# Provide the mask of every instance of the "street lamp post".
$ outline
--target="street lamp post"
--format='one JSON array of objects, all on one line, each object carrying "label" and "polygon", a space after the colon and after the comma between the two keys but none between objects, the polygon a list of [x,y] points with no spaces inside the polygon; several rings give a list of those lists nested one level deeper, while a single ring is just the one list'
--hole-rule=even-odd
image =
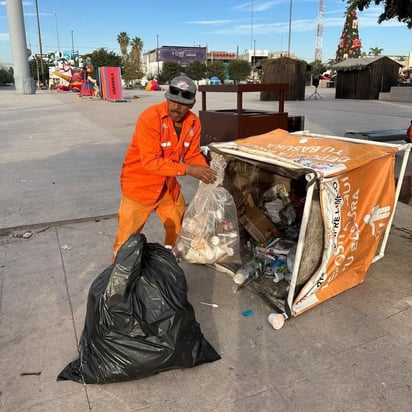
[{"label": "street lamp post", "polygon": [[256,40],[254,40],[253,62],[253,81],[255,84],[256,66]]},{"label": "street lamp post", "polygon": [[43,83],[44,85],[45,78],[43,62],[43,58],[42,43],[41,36],[40,23],[38,7],[38,0],[35,1],[36,13],[37,23],[38,31],[39,43],[40,61],[41,79],[41,83]]},{"label": "street lamp post", "polygon": [[156,37],[156,52],[157,70],[157,77],[159,81],[160,72],[159,63],[159,34],[157,34]]},{"label": "street lamp post", "polygon": [[54,9],[55,21],[56,29],[57,45],[57,50],[59,54],[59,58],[60,56],[60,51],[59,34],[58,26],[57,15],[57,11],[58,10]]},{"label": "street lamp post", "polygon": [[73,30],[71,30],[71,35],[72,51],[72,58],[74,54],[74,41]]},{"label": "street lamp post", "polygon": [[292,0],[290,0],[290,4],[289,19],[289,25],[288,42],[288,57],[290,57],[290,51],[291,33],[291,29],[292,11]]},{"label": "street lamp post", "polygon": [[253,40],[253,84],[255,81],[256,72],[255,74],[256,68],[256,40]]}]

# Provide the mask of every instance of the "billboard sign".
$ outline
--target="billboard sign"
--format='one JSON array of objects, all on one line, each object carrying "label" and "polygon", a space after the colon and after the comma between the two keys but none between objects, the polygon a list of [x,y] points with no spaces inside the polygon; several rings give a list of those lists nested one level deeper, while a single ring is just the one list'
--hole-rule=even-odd
[{"label": "billboard sign", "polygon": [[194,61],[199,61],[206,64],[207,58],[207,47],[193,47],[171,46],[163,46],[158,49],[158,61],[171,61],[176,62],[182,65],[186,65]]}]

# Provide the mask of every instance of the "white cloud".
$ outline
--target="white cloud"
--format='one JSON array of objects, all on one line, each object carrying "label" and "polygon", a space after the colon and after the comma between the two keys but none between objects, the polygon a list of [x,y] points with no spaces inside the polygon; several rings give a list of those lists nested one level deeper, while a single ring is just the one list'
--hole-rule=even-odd
[{"label": "white cloud", "polygon": [[272,8],[276,5],[285,3],[285,0],[274,0],[276,1],[258,2],[253,2],[243,3],[236,6],[233,8],[236,10],[247,12],[251,12],[253,9],[253,12],[258,12],[265,11]]},{"label": "white cloud", "polygon": [[188,21],[183,23],[185,24],[204,25],[212,25],[227,24],[231,22],[231,20],[200,20],[198,21]]}]

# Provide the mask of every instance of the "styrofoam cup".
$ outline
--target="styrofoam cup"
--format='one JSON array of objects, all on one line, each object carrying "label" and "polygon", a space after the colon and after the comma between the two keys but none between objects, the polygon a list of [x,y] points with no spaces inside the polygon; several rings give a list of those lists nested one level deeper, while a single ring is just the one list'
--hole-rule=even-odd
[{"label": "styrofoam cup", "polygon": [[277,313],[270,313],[268,317],[268,321],[271,325],[273,328],[277,330],[282,328],[283,327],[285,322],[285,318],[283,314]]}]

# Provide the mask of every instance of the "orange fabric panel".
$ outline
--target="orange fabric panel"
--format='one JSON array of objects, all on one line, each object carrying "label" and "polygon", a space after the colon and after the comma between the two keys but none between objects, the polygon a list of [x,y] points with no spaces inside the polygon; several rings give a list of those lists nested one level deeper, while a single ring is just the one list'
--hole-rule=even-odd
[{"label": "orange fabric panel", "polygon": [[377,252],[395,205],[395,179],[394,170],[395,156],[390,155],[373,160],[361,167],[333,178],[324,179],[321,183],[321,205],[325,228],[325,249],[322,263],[320,268],[312,277],[303,288],[296,299],[294,305],[294,314],[302,313],[312,307],[364,281],[368,270]]},{"label": "orange fabric panel", "polygon": [[351,142],[335,139],[291,134],[284,130],[277,129],[270,132],[260,135],[234,141],[242,149],[272,158],[283,162],[287,162],[296,167],[305,167],[310,168],[325,176],[329,176],[338,175],[344,171],[350,170],[364,165],[373,160],[389,153],[396,153],[396,149],[382,146],[359,142]]}]

